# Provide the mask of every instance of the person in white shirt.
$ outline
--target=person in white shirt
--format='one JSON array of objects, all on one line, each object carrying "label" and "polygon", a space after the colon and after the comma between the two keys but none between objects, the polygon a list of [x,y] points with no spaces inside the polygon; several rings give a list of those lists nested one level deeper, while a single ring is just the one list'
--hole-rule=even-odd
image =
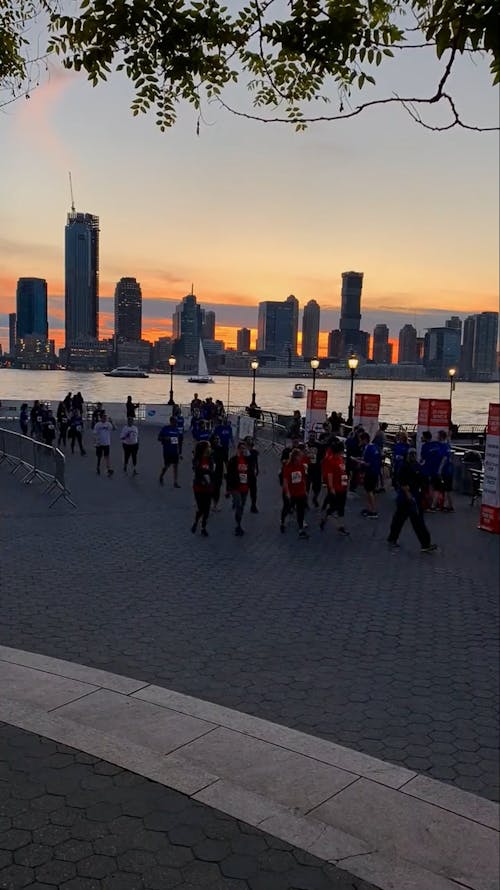
[{"label": "person in white shirt", "polygon": [[100,466],[103,456],[107,471],[108,477],[112,476],[114,471],[111,467],[110,460],[110,455],[111,433],[114,427],[111,421],[107,419],[106,411],[102,411],[100,417],[93,430],[95,438],[97,465],[97,474],[100,474]]},{"label": "person in white shirt", "polygon": [[133,476],[138,475],[137,470],[137,456],[139,444],[139,434],[138,427],[135,425],[133,416],[128,416],[127,423],[123,428],[120,437],[123,446],[124,462],[123,469],[126,474],[129,460],[132,459],[133,471]]}]

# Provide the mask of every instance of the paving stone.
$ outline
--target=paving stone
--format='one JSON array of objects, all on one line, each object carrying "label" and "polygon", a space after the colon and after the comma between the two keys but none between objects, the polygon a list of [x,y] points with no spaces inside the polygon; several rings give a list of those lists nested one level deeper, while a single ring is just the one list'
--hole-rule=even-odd
[{"label": "paving stone", "polygon": [[29,885],[33,881],[34,875],[33,869],[17,864],[13,864],[5,868],[0,871],[0,890],[21,890]]}]

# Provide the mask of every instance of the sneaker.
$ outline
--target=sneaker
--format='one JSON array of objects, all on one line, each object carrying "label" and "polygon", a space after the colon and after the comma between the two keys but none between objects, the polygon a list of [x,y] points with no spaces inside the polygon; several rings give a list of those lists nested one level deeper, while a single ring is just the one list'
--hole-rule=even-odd
[{"label": "sneaker", "polygon": [[303,529],[307,529],[308,527],[308,526],[307,522],[304,521],[303,525]]},{"label": "sneaker", "polygon": [[315,507],[319,507],[319,503],[317,498],[315,496],[313,499],[313,506]]},{"label": "sneaker", "polygon": [[374,511],[376,512],[368,512],[365,514],[365,518],[372,519],[377,519],[380,517],[379,516],[378,512]]},{"label": "sneaker", "polygon": [[337,529],[338,533],[339,534],[343,536],[350,536],[350,532],[346,529],[343,527],[341,527]]},{"label": "sneaker", "polygon": [[309,536],[307,532],[303,529],[299,531],[299,538],[305,539],[309,538]]},{"label": "sneaker", "polygon": [[114,470],[113,469],[109,469],[107,472],[107,476],[110,477],[114,474]]},{"label": "sneaker", "polygon": [[235,536],[242,536],[244,535],[244,531],[241,527],[237,527],[235,530]]},{"label": "sneaker", "polygon": [[206,528],[202,528],[201,532],[201,536],[206,537],[208,537],[208,530],[207,532]]},{"label": "sneaker", "polygon": [[98,467],[97,466],[96,471],[97,475],[100,475],[100,468]]},{"label": "sneaker", "polygon": [[127,467],[124,466],[123,468],[123,472],[126,473],[127,473]]},{"label": "sneaker", "polygon": [[399,549],[400,546],[398,542],[390,539],[389,537],[387,540],[388,545],[394,549]]},{"label": "sneaker", "polygon": [[282,522],[280,525],[280,532],[283,533],[285,532],[285,526]]},{"label": "sneaker", "polygon": [[162,487],[164,485],[164,481],[163,477],[160,477],[159,479],[159,483]]},{"label": "sneaker", "polygon": [[135,468],[133,471],[133,474],[131,475],[136,476],[138,475],[138,472]]},{"label": "sneaker", "polygon": [[421,550],[422,553],[429,553],[434,552],[438,549],[436,544],[431,544],[427,547],[422,547]]},{"label": "sneaker", "polygon": [[174,489],[180,489],[181,487],[178,483],[174,483]]},{"label": "sneaker", "polygon": [[252,506],[250,510],[251,513],[257,514],[259,512],[257,507],[256,506]]},{"label": "sneaker", "polygon": [[324,518],[322,518],[319,525],[321,531],[323,532],[325,528],[326,523],[326,519]]},{"label": "sneaker", "polygon": [[361,515],[365,517],[369,515],[370,513],[370,511],[366,508],[361,511]]}]

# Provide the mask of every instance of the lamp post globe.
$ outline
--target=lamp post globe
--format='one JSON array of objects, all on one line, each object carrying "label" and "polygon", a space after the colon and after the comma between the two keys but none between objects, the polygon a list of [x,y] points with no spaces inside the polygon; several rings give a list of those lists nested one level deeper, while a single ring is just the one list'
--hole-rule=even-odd
[{"label": "lamp post globe", "polygon": [[451,367],[448,371],[449,378],[450,382],[450,396],[449,394],[450,402],[450,421],[451,419],[451,409],[452,395],[454,391],[455,387],[455,376],[457,371],[455,367]]},{"label": "lamp post globe", "polygon": [[170,392],[169,399],[167,404],[172,406],[176,403],[174,401],[173,384],[173,377],[174,369],[176,364],[176,360],[175,356],[171,355],[168,360],[168,362],[170,369]]},{"label": "lamp post globe", "polygon": [[312,388],[314,392],[315,389],[316,375],[320,364],[319,360],[317,358],[313,358],[310,362],[310,366],[312,370],[313,374],[313,383]]},{"label": "lamp post globe", "polygon": [[256,404],[256,373],[259,366],[259,363],[257,359],[253,359],[250,365],[252,372],[253,379],[252,400],[252,404]]},{"label": "lamp post globe", "polygon": [[347,362],[350,373],[350,397],[348,411],[348,424],[351,428],[353,424],[353,407],[354,381],[355,373],[359,363],[358,357],[353,352],[349,357]]}]

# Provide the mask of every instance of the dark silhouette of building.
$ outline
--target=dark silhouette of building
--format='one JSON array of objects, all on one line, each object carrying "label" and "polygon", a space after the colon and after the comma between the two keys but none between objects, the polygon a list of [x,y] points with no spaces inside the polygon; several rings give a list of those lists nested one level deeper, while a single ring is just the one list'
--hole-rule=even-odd
[{"label": "dark silhouette of building", "polygon": [[317,357],[319,344],[320,316],[320,307],[316,300],[312,299],[305,305],[303,312],[302,329],[302,344],[301,353],[304,359],[309,360],[312,358]]},{"label": "dark silhouette of building", "polygon": [[391,364],[392,360],[392,347],[389,341],[389,328],[384,324],[377,324],[374,329],[373,336],[373,349],[372,354],[373,362],[377,364]]},{"label": "dark silhouette of building", "polygon": [[497,356],[498,324],[498,312],[483,312],[466,318],[464,324],[463,339],[460,362],[460,373],[463,379],[480,382],[488,382],[493,378],[496,372]]},{"label": "dark silhouette of building", "polygon": [[65,230],[65,327],[66,345],[98,339],[99,260],[99,218],[93,214],[73,212],[68,214]]},{"label": "dark silhouette of building", "polygon": [[450,368],[458,369],[460,357],[460,332],[455,328],[435,327],[428,330],[424,339],[424,365],[429,376],[446,379]]},{"label": "dark silhouette of building", "polygon": [[251,334],[250,329],[244,327],[237,331],[237,352],[250,352]]},{"label": "dark silhouette of building", "polygon": [[398,364],[405,364],[409,363],[414,364],[418,362],[417,332],[414,326],[410,324],[405,324],[399,333],[398,358]]},{"label": "dark silhouette of building", "polygon": [[264,301],[259,304],[257,351],[285,359],[289,363],[297,354],[298,312],[298,300],[291,294],[284,302],[272,301]]},{"label": "dark silhouette of building", "polygon": [[342,332],[338,329],[333,329],[328,336],[327,347],[328,357],[336,360],[340,360],[342,353]]},{"label": "dark silhouette of building", "polygon": [[9,354],[14,357],[16,348],[16,313],[9,313]]},{"label": "dark silhouette of building", "polygon": [[199,345],[202,334],[202,311],[195,295],[191,293],[183,298],[182,302],[178,304],[173,316],[173,337],[175,341],[175,352],[184,362],[185,368],[197,368],[199,352]]},{"label": "dark silhouette of building", "polygon": [[115,337],[117,341],[140,341],[142,336],[142,294],[140,285],[134,277],[124,277],[116,284],[114,305],[115,317]]},{"label": "dark silhouette of building", "polygon": [[216,313],[211,310],[202,310],[202,339],[211,341],[215,340]]},{"label": "dark silhouette of building", "polygon": [[18,341],[29,336],[47,340],[48,336],[47,284],[46,279],[25,277],[18,279],[16,295],[16,337]]}]

